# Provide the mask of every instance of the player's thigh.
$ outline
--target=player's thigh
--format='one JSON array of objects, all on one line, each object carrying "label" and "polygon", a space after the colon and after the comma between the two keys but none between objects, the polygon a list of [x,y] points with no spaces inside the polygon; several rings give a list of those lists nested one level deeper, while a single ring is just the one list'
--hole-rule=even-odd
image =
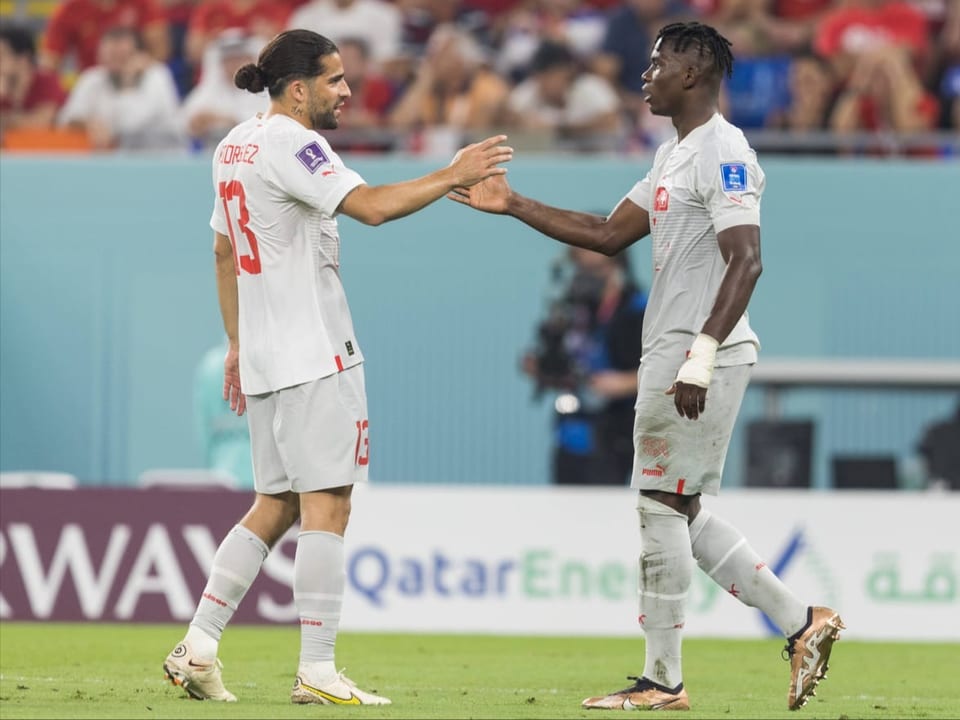
[{"label": "player's thigh", "polygon": [[333,375],[281,391],[279,421],[276,433],[278,447],[294,492],[304,493],[366,482],[369,451],[367,405],[362,364]]},{"label": "player's thigh", "polygon": [[254,476],[254,484],[256,492],[268,495],[277,495],[291,490],[286,470],[276,441],[275,430],[279,409],[277,391],[260,395],[250,395],[246,396],[247,406],[247,418],[250,437],[251,454]]},{"label": "player's thigh", "polygon": [[661,383],[645,383],[642,373],[639,384],[634,431],[635,459],[631,486],[636,488],[682,494],[718,493],[730,438],[749,379],[751,366],[750,365],[716,368],[708,391],[705,410],[696,421],[677,414],[672,395],[666,395]]}]

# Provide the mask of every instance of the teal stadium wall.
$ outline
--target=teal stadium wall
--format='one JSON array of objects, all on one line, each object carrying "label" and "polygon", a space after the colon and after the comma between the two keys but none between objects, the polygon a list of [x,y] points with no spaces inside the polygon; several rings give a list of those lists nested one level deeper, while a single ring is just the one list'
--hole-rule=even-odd
[{"label": "teal stadium wall", "polygon": [[[208,220],[212,199],[206,158],[91,158],[67,160],[4,157],[0,165],[0,469],[58,469],[76,474],[84,483],[132,484],[146,468],[198,466],[202,461],[193,423],[192,376],[198,360],[222,335],[216,303]],[[443,200],[422,213],[376,229],[341,220],[343,274],[367,364],[373,480],[387,482],[538,484],[548,482],[550,403],[532,403],[530,383],[518,372],[518,359],[545,307],[549,265],[561,247],[512,220],[478,214]],[[957,228],[960,165],[953,163],[788,160],[764,159],[768,182],[763,208],[764,272],[749,310],[768,357],[960,358],[960,232]],[[833,452],[882,452],[908,457],[924,424],[951,412],[956,394],[807,390],[788,394],[785,415],[817,419],[815,485],[826,486],[827,460]],[[509,173],[515,188],[552,204],[593,211],[608,211],[649,167],[650,160],[537,157],[514,160]],[[372,184],[424,174],[436,164],[407,158],[355,158],[349,162]],[[725,483],[735,485],[743,481],[743,423],[763,412],[760,391],[753,389],[748,397],[729,459]],[[649,246],[643,241],[630,251],[641,281],[650,281]]]}]

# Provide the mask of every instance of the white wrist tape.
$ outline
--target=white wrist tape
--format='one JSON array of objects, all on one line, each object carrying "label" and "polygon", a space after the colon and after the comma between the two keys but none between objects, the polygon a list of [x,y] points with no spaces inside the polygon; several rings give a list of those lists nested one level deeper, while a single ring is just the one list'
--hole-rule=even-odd
[{"label": "white wrist tape", "polygon": [[701,333],[696,338],[690,348],[687,359],[680,368],[675,381],[693,385],[703,388],[708,388],[712,376],[717,350],[719,345],[718,341],[708,335]]}]

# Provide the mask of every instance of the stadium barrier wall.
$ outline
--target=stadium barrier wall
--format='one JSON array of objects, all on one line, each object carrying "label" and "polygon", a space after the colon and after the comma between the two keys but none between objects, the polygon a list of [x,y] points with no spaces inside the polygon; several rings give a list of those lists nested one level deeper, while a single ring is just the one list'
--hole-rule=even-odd
[{"label": "stadium barrier wall", "polygon": [[[132,485],[145,469],[200,466],[202,458],[193,419],[193,372],[202,355],[221,338],[208,221],[212,206],[209,163],[202,158],[94,157],[73,160],[3,157],[0,169],[0,470],[64,470],[91,484]],[[371,420],[372,478],[384,482],[543,484],[549,481],[550,402],[531,402],[532,386],[517,367],[545,310],[551,265],[563,249],[513,220],[479,214],[444,200],[424,211],[376,229],[343,218],[343,274],[366,364]],[[960,163],[763,159],[768,184],[763,203],[764,272],[749,311],[763,344],[762,358],[870,357],[957,358],[960,352],[956,200]],[[816,418],[814,485],[826,486],[833,452],[910,454],[925,423],[950,415],[957,398],[947,393],[795,391],[783,399],[784,417]],[[606,213],[647,170],[651,161],[569,156],[518,158],[509,168],[515,188],[556,205]],[[372,183],[389,182],[425,173],[437,165],[419,160],[359,157],[349,161]],[[724,483],[737,486],[743,475],[744,422],[763,413],[761,393],[751,392],[731,449]],[[649,244],[644,240],[631,250],[637,276],[647,285],[652,278]]]},{"label": "stadium barrier wall", "polygon": [[[358,486],[346,546],[347,589],[342,628],[351,631],[638,636],[636,581],[639,544],[634,492],[625,489]],[[0,615],[4,620],[189,621],[219,541],[248,506],[248,493],[173,490],[85,489],[70,491],[25,489],[0,491]],[[960,560],[955,533],[946,532],[960,512],[960,494],[828,493],[738,490],[704,502],[742,530],[760,555],[805,601],[839,608],[851,638],[960,641]],[[698,570],[692,587],[686,626],[687,636],[767,637],[777,633],[761,612],[741,605]],[[235,617],[238,622],[292,624],[297,620],[291,589],[296,530],[290,531],[275,548]]]}]

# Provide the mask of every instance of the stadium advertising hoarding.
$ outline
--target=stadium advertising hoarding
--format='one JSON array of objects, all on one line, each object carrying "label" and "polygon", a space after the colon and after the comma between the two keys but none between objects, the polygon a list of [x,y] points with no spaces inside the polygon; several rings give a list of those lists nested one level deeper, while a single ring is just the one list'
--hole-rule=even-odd
[{"label": "stadium advertising hoarding", "polygon": [[[638,537],[634,492],[624,489],[391,486],[358,487],[347,542],[347,595],[342,626],[348,630],[638,636],[636,588]],[[89,489],[71,491],[20,489],[0,492],[0,616],[5,620],[188,621],[221,537],[249,507],[249,494],[228,491]],[[804,600],[838,607],[848,626],[848,638],[960,640],[960,545],[952,524],[960,512],[960,494],[846,493],[740,490],[705,500],[706,505],[741,529],[761,556]],[[761,612],[742,606],[698,570],[691,591],[686,630],[689,636],[761,637],[776,632]],[[292,530],[275,548],[236,616],[238,622],[296,623],[291,589],[296,532]]]}]

